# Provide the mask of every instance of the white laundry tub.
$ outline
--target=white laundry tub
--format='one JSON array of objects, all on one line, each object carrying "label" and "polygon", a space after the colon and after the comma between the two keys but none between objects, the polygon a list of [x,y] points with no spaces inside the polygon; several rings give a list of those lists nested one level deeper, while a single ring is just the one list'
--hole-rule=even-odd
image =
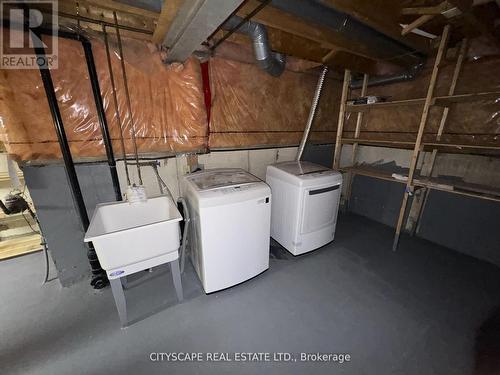
[{"label": "white laundry tub", "polygon": [[117,278],[152,267],[158,264],[172,261],[178,258],[178,251],[180,244],[180,230],[179,223],[182,217],[172,199],[166,195],[148,199],[145,203],[114,202],[97,205],[89,227],[84,238],[85,242],[92,241],[102,268],[106,270],[109,278]]}]

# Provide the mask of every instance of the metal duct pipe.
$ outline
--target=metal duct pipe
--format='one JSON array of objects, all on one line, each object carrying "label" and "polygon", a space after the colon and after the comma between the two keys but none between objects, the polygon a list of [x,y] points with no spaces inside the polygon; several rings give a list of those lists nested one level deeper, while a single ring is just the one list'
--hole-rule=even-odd
[{"label": "metal duct pipe", "polygon": [[[416,77],[423,68],[425,64],[422,62],[417,64],[412,67],[407,71],[399,74],[394,75],[380,76],[371,77],[368,81],[368,86],[377,86],[395,83],[407,81],[415,79]],[[359,79],[351,81],[350,88],[353,89],[359,89],[362,87],[363,79]]]},{"label": "metal duct pipe", "polygon": [[317,87],[313,99],[312,104],[309,115],[303,135],[302,139],[299,145],[296,157],[296,161],[300,161],[309,135],[316,112],[325,79],[328,71],[328,67],[324,66],[322,71],[318,79]]},{"label": "metal duct pipe", "polygon": [[286,59],[285,55],[271,51],[268,39],[266,28],[261,24],[251,21],[244,21],[244,19],[238,16],[231,16],[222,26],[223,30],[231,31],[234,30],[235,32],[242,33],[248,36],[252,39],[254,52],[258,66],[263,70],[274,77],[280,76],[284,71],[286,63]]}]

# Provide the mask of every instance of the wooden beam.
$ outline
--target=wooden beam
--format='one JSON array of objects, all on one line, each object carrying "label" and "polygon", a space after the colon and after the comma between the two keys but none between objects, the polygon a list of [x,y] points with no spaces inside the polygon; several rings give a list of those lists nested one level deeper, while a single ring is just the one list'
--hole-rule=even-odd
[{"label": "wooden beam", "polygon": [[449,1],[445,1],[440,4],[436,6],[424,7],[420,7],[404,8],[401,10],[401,14],[404,15],[438,15],[447,10],[451,8],[451,5],[447,2]]},{"label": "wooden beam", "polygon": [[84,0],[80,0],[77,2],[69,0],[63,0],[58,2],[58,12],[69,15],[85,17],[97,21],[103,21],[111,23],[114,23],[113,11],[116,11],[119,24],[132,27],[146,31],[151,32],[154,30],[157,16],[153,17],[146,16],[140,12],[138,13],[134,7],[122,7],[118,10],[112,7],[110,3],[104,4]]},{"label": "wooden beam", "polygon": [[444,55],[449,37],[450,25],[446,25],[443,32],[430,80],[424,105],[415,144],[409,166],[408,178],[398,219],[396,226],[396,231],[393,244],[393,252],[397,249],[398,244],[410,191],[413,191],[413,179],[419,154],[421,149],[421,144],[423,135],[432,103],[432,99],[436,83],[440,65]]},{"label": "wooden beam", "polygon": [[349,86],[351,78],[350,70],[346,69],[344,73],[344,78],[343,82],[341,100],[339,113],[338,124],[334,154],[333,165],[333,169],[338,170],[340,166],[340,160],[342,145],[342,137],[343,129],[345,121],[345,111],[348,94]]},{"label": "wooden beam", "polygon": [[419,17],[414,21],[404,27],[403,28],[401,32],[402,35],[406,35],[415,29],[421,26],[431,20],[436,16],[434,15],[423,15]]},{"label": "wooden beam", "polygon": [[[126,30],[121,29],[121,36],[124,37],[147,41],[151,41],[152,32],[146,31],[134,31]],[[102,34],[102,28],[101,24],[96,21],[92,22],[80,21],[81,28],[94,31]],[[75,18],[68,18],[62,15],[59,15],[59,25],[75,25]],[[112,27],[112,25],[108,24],[108,34],[112,34],[116,35],[116,31]]]},{"label": "wooden beam", "polygon": [[[267,26],[268,38],[273,50],[287,55],[323,64],[323,58],[329,51],[319,45],[321,44],[309,41],[286,32],[269,27]],[[234,33],[225,40],[227,41],[247,46],[251,46],[251,42],[250,38],[242,34]],[[220,39],[224,33],[220,30],[212,36],[216,40]],[[220,45],[217,49],[221,47]]]},{"label": "wooden beam", "polygon": [[377,60],[367,58],[363,56],[357,55],[345,50],[337,49],[332,49],[327,55],[322,58],[322,62],[326,65],[336,68],[349,69],[356,72],[373,74],[377,74]]},{"label": "wooden beam", "polygon": [[[122,3],[117,1],[111,0],[86,0],[87,3],[101,8],[105,8],[110,10],[114,10],[118,12],[123,12],[137,15],[143,17],[155,19],[158,19],[160,13],[140,8],[135,6]],[[74,4],[76,2],[73,0],[69,0]],[[58,1],[61,2],[61,0]],[[64,0],[62,1],[68,1]]]},{"label": "wooden beam", "polygon": [[161,44],[167,34],[172,22],[176,15],[183,1],[181,0],[164,0],[161,12],[158,19],[157,25],[152,38],[152,42],[156,44]]}]

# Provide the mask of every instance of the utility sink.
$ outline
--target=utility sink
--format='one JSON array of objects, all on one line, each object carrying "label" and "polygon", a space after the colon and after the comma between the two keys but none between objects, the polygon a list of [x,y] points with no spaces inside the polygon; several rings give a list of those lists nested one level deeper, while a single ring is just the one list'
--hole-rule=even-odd
[{"label": "utility sink", "polygon": [[183,219],[172,199],[168,196],[159,196],[140,203],[116,202],[97,205],[89,227],[84,239],[86,243],[92,241],[102,268],[107,271],[109,279],[121,277],[163,263],[174,261],[179,257],[178,251],[180,244],[180,229],[179,222]]}]

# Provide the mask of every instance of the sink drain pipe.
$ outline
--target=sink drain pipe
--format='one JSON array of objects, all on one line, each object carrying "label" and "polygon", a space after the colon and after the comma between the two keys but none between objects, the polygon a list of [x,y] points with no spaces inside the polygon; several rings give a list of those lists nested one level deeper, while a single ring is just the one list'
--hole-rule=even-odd
[{"label": "sink drain pipe", "polygon": [[328,72],[328,67],[324,66],[322,71],[318,79],[317,87],[316,88],[313,99],[309,115],[303,135],[303,136],[299,145],[296,157],[296,161],[300,161],[308,138],[317,109],[324,83],[324,81]]},{"label": "sink drain pipe", "polygon": [[[184,272],[186,257],[186,247],[190,224],[190,217],[187,204],[183,197],[179,197],[177,200],[177,205],[180,210],[182,207],[182,215],[184,223],[181,227],[182,235],[182,240],[179,253],[180,261],[180,271],[182,275]],[[145,164],[151,166],[157,178],[158,183],[161,194],[164,194],[164,188],[166,189],[168,194],[172,200],[174,200],[173,196],[170,190],[165,182],[160,175],[158,169],[158,161],[153,161]]]}]

